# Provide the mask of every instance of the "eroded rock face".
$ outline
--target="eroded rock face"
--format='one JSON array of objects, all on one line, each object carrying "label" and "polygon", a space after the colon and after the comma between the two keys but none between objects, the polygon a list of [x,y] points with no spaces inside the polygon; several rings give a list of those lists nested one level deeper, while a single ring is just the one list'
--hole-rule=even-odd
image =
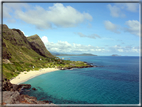
[{"label": "eroded rock face", "polygon": [[[2,90],[3,98],[2,104],[48,104],[52,102],[48,101],[38,101],[36,97],[25,95],[21,94],[22,89],[30,89],[31,87],[31,85],[29,84],[22,84],[18,85],[14,84],[11,84],[10,81],[5,78],[4,78],[2,82],[3,82]],[[35,87],[34,90],[36,90]]]},{"label": "eroded rock face", "polygon": [[48,104],[51,102],[47,101],[38,101],[36,97],[25,95],[22,94],[21,96],[20,93],[17,91],[3,91],[3,104]]},{"label": "eroded rock face", "polygon": [[3,91],[3,102],[7,104],[17,104],[20,97],[20,93],[17,91]]},{"label": "eroded rock face", "polygon": [[31,87],[31,85],[29,84],[21,84],[17,85],[15,84],[11,84],[9,80],[5,79],[3,79],[3,82],[2,91],[16,91],[21,92],[21,89],[30,89]]},{"label": "eroded rock face", "polygon": [[11,91],[13,87],[13,86],[10,82],[9,80],[5,79],[3,79],[2,83],[3,81],[2,90],[3,91]]}]

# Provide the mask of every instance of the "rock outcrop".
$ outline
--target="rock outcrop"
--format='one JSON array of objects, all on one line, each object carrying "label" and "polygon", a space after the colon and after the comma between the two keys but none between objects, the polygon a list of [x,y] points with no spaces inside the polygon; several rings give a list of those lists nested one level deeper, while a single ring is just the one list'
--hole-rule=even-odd
[{"label": "rock outcrop", "polygon": [[65,70],[75,68],[86,68],[95,67],[97,66],[90,65],[86,65],[88,66],[84,66],[78,67],[79,66],[70,67],[62,68],[58,68],[61,70]]},{"label": "rock outcrop", "polygon": [[[52,102],[48,101],[38,101],[37,98],[32,96],[21,94],[21,91],[24,89],[30,89],[31,87],[31,85],[29,84],[21,84],[17,85],[15,84],[11,84],[10,81],[5,78],[4,78],[2,82],[3,82],[2,92],[3,96],[3,99],[2,103],[3,105],[8,104],[48,104]],[[34,90],[36,90],[35,87]]]},{"label": "rock outcrop", "polygon": [[22,95],[24,94],[20,95],[21,94],[17,91],[4,91],[2,92],[3,96],[3,104],[48,104],[52,102],[48,101],[38,101],[36,97],[31,96],[27,95]]},{"label": "rock outcrop", "polygon": [[9,80],[5,78],[1,81],[3,82],[2,89],[2,91],[16,91],[21,92],[23,88],[24,89],[30,89],[31,87],[31,85],[29,84],[21,84],[17,85],[15,84],[11,84]]},{"label": "rock outcrop", "polygon": [[15,104],[19,103],[20,95],[21,94],[17,91],[4,91],[2,92],[3,96],[3,103],[10,104]]}]

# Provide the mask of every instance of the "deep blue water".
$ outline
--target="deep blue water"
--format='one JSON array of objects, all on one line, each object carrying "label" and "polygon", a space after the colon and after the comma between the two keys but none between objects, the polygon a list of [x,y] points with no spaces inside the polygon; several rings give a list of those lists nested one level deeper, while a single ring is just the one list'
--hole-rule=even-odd
[{"label": "deep blue water", "polygon": [[37,97],[38,100],[46,100],[51,101],[55,104],[139,104],[139,57],[134,57],[114,56],[116,57],[110,56],[60,56],[60,58],[65,58],[63,59],[68,60],[70,57],[70,60],[79,61],[85,61],[94,65],[97,65],[101,67],[86,68],[67,70],[61,70],[44,74],[36,77],[25,82],[23,83],[30,84],[38,90],[34,91],[26,92],[26,94],[32,95]]}]

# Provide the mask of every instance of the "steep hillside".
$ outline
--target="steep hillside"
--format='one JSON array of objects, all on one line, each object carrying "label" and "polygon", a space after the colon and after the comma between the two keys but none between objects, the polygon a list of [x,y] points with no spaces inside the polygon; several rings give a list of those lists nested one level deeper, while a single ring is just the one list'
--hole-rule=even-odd
[{"label": "steep hillside", "polygon": [[27,38],[30,43],[31,46],[33,50],[34,50],[39,54],[42,56],[47,57],[54,57],[46,48],[44,44],[40,38],[36,33],[35,35],[28,37]]},{"label": "steep hillside", "polygon": [[3,30],[2,31],[2,57],[3,65],[2,63],[3,73],[3,78],[11,79],[19,74],[20,72],[25,71],[33,70],[37,70],[41,68],[48,68],[46,67],[64,69],[78,68],[89,67],[93,67],[84,62],[78,61],[62,60],[57,57],[54,56],[48,51],[38,35],[34,35],[30,37],[27,38],[19,29],[10,29],[6,26],[8,25],[2,25]]},{"label": "steep hillside", "polygon": [[[44,67],[45,65],[46,64],[39,63],[40,59],[47,60],[52,59],[50,58],[54,59],[54,56],[49,52],[48,52],[43,43],[39,37],[38,35],[33,36],[26,38],[22,32],[18,29],[9,29],[7,25],[2,25],[3,28],[2,33],[2,49],[3,67],[3,75],[10,78],[14,76],[15,74],[15,72],[17,72],[16,75],[21,71],[31,69],[34,65],[34,68],[39,67]],[[42,62],[44,62],[43,60]]]},{"label": "steep hillside", "polygon": [[23,61],[30,59],[28,60],[33,60],[32,56],[31,58],[30,55],[30,54],[27,56],[24,55],[27,54],[27,50],[33,52],[35,51],[31,50],[31,47],[27,39],[21,31],[17,29],[10,29],[6,26],[8,25],[3,25],[2,38],[3,53],[2,54],[3,59],[8,59],[12,61],[21,61],[25,60]]}]

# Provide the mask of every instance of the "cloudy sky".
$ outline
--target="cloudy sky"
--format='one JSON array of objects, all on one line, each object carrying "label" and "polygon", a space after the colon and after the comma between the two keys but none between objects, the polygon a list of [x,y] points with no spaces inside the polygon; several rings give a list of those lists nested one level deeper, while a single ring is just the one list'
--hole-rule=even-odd
[{"label": "cloudy sky", "polygon": [[138,56],[140,51],[140,18],[139,20],[140,14],[140,3],[113,3],[115,2],[109,3],[102,3],[104,2],[98,3],[39,3],[33,2],[35,3],[3,3],[3,24],[6,24],[10,28],[14,28],[19,29],[24,32],[25,36],[30,36],[35,34],[39,35],[45,44],[46,48],[51,52],[68,53],[90,53],[103,56],[107,55],[117,54],[119,55]]}]

